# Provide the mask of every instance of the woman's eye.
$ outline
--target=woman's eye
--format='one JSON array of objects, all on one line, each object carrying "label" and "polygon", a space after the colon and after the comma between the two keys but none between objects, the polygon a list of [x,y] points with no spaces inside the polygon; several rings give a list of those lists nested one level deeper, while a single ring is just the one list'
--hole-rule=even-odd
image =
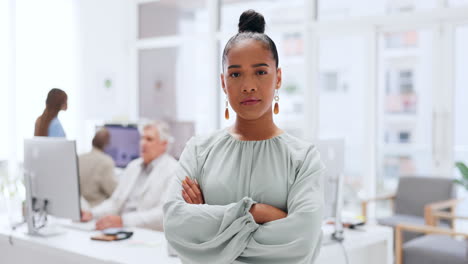
[{"label": "woman's eye", "polygon": [[231,73],[230,76],[234,78],[236,78],[240,76],[240,73]]},{"label": "woman's eye", "polygon": [[258,71],[257,74],[260,75],[264,75],[268,73],[265,71]]}]

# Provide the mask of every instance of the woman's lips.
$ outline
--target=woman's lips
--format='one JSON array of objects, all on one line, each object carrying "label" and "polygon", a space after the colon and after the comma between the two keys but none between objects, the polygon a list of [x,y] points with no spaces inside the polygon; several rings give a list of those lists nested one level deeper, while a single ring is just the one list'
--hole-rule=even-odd
[{"label": "woman's lips", "polygon": [[254,105],[260,102],[262,100],[254,98],[250,98],[248,99],[247,99],[241,102],[242,105]]}]

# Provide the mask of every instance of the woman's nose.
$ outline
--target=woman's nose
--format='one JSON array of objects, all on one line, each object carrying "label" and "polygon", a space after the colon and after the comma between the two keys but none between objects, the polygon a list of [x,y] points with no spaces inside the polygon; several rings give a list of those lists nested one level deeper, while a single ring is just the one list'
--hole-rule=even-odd
[{"label": "woman's nose", "polygon": [[242,91],[246,93],[247,92],[253,92],[257,90],[256,88],[252,87],[250,88],[243,88],[243,90]]},{"label": "woman's nose", "polygon": [[254,77],[246,76],[245,75],[243,80],[242,87],[242,92],[245,93],[251,93],[256,91],[257,89],[256,85],[256,81]]}]

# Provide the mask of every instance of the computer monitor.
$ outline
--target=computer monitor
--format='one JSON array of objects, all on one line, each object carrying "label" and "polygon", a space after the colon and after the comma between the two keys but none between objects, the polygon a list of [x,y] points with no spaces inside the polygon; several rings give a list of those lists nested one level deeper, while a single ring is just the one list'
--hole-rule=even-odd
[{"label": "computer monitor", "polygon": [[37,226],[46,223],[46,216],[50,215],[62,218],[66,218],[77,221],[80,221],[80,192],[78,166],[75,141],[59,138],[37,137],[36,138],[24,140],[24,170],[26,190],[26,198],[28,230],[29,234],[38,234],[42,226]]},{"label": "computer monitor", "polygon": [[110,124],[106,124],[104,127],[109,131],[110,135],[110,142],[104,151],[112,157],[117,167],[124,168],[133,160],[139,157],[140,149],[139,142],[140,144],[140,134],[136,125],[130,125]]},{"label": "computer monitor", "polygon": [[334,235],[339,235],[342,231],[342,217],[341,213],[343,202],[343,183],[344,177],[343,173],[344,169],[344,139],[328,139],[326,140],[321,140],[316,144],[321,156],[321,160],[324,164],[326,168],[324,174],[325,210],[324,215],[325,219],[332,219],[335,223],[335,231]]}]

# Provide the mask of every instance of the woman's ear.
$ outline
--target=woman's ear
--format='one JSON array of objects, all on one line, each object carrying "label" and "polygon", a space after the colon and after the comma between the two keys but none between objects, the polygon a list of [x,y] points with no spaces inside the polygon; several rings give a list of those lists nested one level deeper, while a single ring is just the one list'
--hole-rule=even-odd
[{"label": "woman's ear", "polygon": [[221,72],[220,76],[222,88],[225,94],[227,94],[227,92],[224,78],[224,74],[222,73]]},{"label": "woman's ear", "polygon": [[277,71],[277,78],[276,85],[275,89],[279,89],[281,87],[282,81],[282,72],[281,68],[278,68]]}]

